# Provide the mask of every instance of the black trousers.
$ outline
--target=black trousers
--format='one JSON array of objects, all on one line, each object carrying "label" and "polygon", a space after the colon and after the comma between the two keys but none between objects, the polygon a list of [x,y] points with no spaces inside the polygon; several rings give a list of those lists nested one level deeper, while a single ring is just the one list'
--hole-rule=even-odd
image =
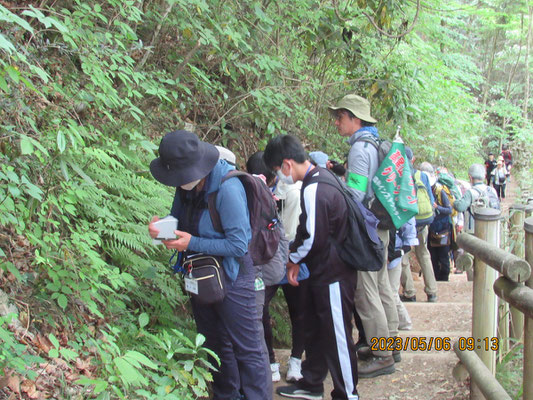
[{"label": "black trousers", "polygon": [[271,320],[269,312],[269,306],[271,301],[277,292],[278,288],[281,287],[287,303],[291,323],[292,345],[291,357],[293,357],[301,359],[304,349],[304,313],[306,298],[307,280],[299,281],[299,286],[295,287],[289,284],[279,285],[267,286],[265,290],[265,303],[263,311],[263,322],[264,334],[269,356],[270,363],[275,363],[276,361],[273,349],[273,338]]},{"label": "black trousers", "polygon": [[505,191],[506,185],[505,183],[503,184],[494,184],[494,187],[497,193],[499,199],[504,199],[505,197]]},{"label": "black trousers", "polygon": [[341,281],[325,285],[316,286],[310,284],[308,290],[308,297],[304,315],[306,359],[302,362],[302,372],[303,378],[296,383],[299,388],[322,393],[324,389],[323,382],[329,370],[332,378],[334,388],[330,396],[335,400],[354,399],[357,394],[357,357],[352,336],[352,321],[355,286],[353,282]]},{"label": "black trousers", "polygon": [[428,247],[430,254],[435,277],[436,281],[448,281],[450,272],[450,246],[433,247],[429,241],[428,243]]}]

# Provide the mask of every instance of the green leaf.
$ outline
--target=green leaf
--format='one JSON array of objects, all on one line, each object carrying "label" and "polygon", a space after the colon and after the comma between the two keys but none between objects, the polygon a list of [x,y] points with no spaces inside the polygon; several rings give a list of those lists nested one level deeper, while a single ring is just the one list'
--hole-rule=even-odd
[{"label": "green leaf", "polygon": [[24,135],[21,135],[20,143],[21,153],[24,155],[28,155],[33,153],[34,149],[31,139]]},{"label": "green leaf", "polygon": [[37,74],[41,79],[44,83],[48,83],[49,79],[49,75],[41,68],[37,66],[33,65],[30,65],[29,67],[31,71]]},{"label": "green leaf", "polygon": [[67,182],[69,181],[69,175],[67,166],[64,160],[61,159],[60,162],[60,169],[64,177]]},{"label": "green leaf", "polygon": [[28,24],[29,23],[15,14],[12,13],[6,8],[0,4],[0,21],[5,21],[18,24],[20,26],[29,31],[33,34],[33,28]]},{"label": "green leaf", "polygon": [[197,348],[201,346],[202,346],[206,339],[202,334],[197,334],[195,341],[196,345]]},{"label": "green leaf", "polygon": [[0,33],[0,49],[2,49],[6,50],[7,53],[11,54],[11,52],[16,52],[16,50],[12,43],[8,40],[7,40],[5,36]]},{"label": "green leaf", "polygon": [[56,349],[59,349],[60,345],[58,339],[52,334],[54,333],[50,333],[48,336],[48,337],[52,344]]},{"label": "green leaf", "polygon": [[156,369],[158,368],[156,364],[155,364],[143,354],[140,353],[136,351],[128,351],[124,356],[124,358],[128,358],[137,361],[146,366],[152,369]]},{"label": "green leaf", "polygon": [[66,145],[66,142],[64,133],[60,130],[58,130],[57,135],[57,145],[60,152],[61,153],[63,153],[65,149]]},{"label": "green leaf", "polygon": [[[11,273],[19,282],[22,281],[22,276],[14,264],[10,262],[6,262],[1,264],[2,268],[3,269]],[[5,256],[5,254],[2,250],[3,255],[0,255],[1,256]]]},{"label": "green leaf", "polygon": [[2,75],[1,77],[0,75],[0,89],[1,89],[8,94],[10,93],[10,91],[7,82]]},{"label": "green leaf", "polygon": [[68,302],[67,298],[64,294],[60,294],[57,299],[57,303],[64,311],[67,306]]},{"label": "green leaf", "polygon": [[79,355],[78,353],[71,349],[65,348],[61,348],[59,351],[63,357],[64,358],[68,361],[70,361],[78,357]]},{"label": "green leaf", "polygon": [[121,379],[127,384],[136,383],[139,379],[139,374],[135,368],[128,362],[122,358],[117,358],[113,360],[121,375]]},{"label": "green leaf", "polygon": [[13,81],[14,83],[18,84],[19,82],[20,76],[20,72],[12,66],[8,66],[6,69],[6,71],[9,76]]},{"label": "green leaf", "polygon": [[81,168],[76,164],[73,162],[69,162],[69,164],[75,172],[83,178],[86,182],[92,186],[94,186],[94,182],[89,176],[85,174]]},{"label": "green leaf", "polygon": [[194,365],[194,361],[192,360],[187,360],[183,363],[184,365],[184,369],[189,372],[193,369]]},{"label": "green leaf", "polygon": [[149,322],[149,317],[147,313],[143,313],[139,316],[138,321],[139,319],[139,324],[140,328],[144,328]]}]

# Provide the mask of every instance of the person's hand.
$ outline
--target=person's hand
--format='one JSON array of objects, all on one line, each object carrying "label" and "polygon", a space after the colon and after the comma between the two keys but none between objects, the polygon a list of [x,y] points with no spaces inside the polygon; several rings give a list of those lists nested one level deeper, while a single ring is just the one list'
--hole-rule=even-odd
[{"label": "person's hand", "polygon": [[433,204],[433,208],[437,209],[435,208],[437,208],[437,204],[435,201]]},{"label": "person's hand", "polygon": [[159,233],[159,229],[156,228],[154,224],[157,221],[161,219],[157,216],[153,216],[153,217],[150,223],[149,224],[148,228],[150,236],[154,239],[157,238],[157,237]]},{"label": "person's hand", "polygon": [[297,277],[299,272],[299,268],[300,268],[299,264],[295,264],[289,261],[286,265],[287,273],[287,279],[290,285],[295,286],[299,286],[299,282],[297,281]]},{"label": "person's hand", "polygon": [[461,233],[463,229],[463,225],[456,225],[456,229],[457,233]]},{"label": "person's hand", "polygon": [[183,231],[176,230],[174,231],[177,237],[177,239],[169,240],[162,241],[165,246],[169,249],[175,249],[179,251],[183,251],[187,249],[191,239],[192,235],[188,233]]}]

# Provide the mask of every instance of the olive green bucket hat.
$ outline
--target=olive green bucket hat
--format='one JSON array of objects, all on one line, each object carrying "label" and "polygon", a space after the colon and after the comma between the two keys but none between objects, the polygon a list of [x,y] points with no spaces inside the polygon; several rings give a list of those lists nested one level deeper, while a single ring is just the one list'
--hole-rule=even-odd
[{"label": "olive green bucket hat", "polygon": [[370,113],[370,102],[366,99],[357,95],[352,94],[344,96],[335,106],[327,107],[333,113],[340,109],[345,109],[350,111],[358,118],[364,121],[372,123],[376,123],[378,121],[372,117]]}]

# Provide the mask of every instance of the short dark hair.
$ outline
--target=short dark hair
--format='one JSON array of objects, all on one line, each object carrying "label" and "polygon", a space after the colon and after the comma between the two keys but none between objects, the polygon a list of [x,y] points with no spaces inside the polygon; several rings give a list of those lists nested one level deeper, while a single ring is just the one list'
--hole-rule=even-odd
[{"label": "short dark hair", "polygon": [[299,139],[295,136],[291,135],[282,135],[275,137],[268,142],[263,155],[263,159],[266,166],[271,169],[281,166],[284,159],[291,159],[299,163],[304,163],[307,159],[307,155],[303,146]]},{"label": "short dark hair", "polygon": [[267,184],[274,180],[276,176],[272,169],[268,168],[265,164],[263,158],[264,151],[258,151],[250,156],[246,163],[246,169],[248,173],[258,175],[264,175],[267,181]]},{"label": "short dark hair", "polygon": [[[347,114],[350,119],[358,118],[358,117],[355,116],[350,110],[342,108],[341,110]],[[361,122],[361,126],[364,127],[373,126],[376,124],[366,121],[365,121],[359,118],[360,120]]]},{"label": "short dark hair", "polygon": [[368,127],[375,126],[375,123],[370,122],[362,120],[361,121],[361,126],[364,127]]}]

